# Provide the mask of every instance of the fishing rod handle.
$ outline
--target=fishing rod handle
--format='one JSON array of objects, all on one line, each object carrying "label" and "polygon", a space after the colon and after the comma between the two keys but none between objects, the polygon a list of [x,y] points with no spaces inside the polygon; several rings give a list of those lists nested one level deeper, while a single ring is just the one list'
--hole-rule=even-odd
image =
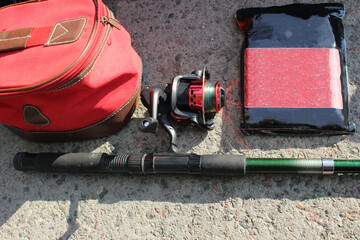
[{"label": "fishing rod handle", "polygon": [[240,155],[205,155],[170,153],[162,153],[119,155],[113,155],[102,153],[33,153],[19,152],[14,158],[13,162],[15,169],[22,171],[34,170],[44,172],[92,173],[118,173],[141,174],[162,174],[166,173],[177,174],[192,174],[215,175],[234,175],[241,176],[245,175],[245,157]]}]

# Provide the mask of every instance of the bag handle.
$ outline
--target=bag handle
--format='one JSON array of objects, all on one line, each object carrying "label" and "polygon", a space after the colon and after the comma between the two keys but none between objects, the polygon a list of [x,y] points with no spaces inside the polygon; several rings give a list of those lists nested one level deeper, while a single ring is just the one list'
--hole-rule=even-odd
[{"label": "bag handle", "polygon": [[68,20],[57,23],[55,26],[50,26],[37,28],[33,27],[19,29],[8,31],[0,32],[0,52],[5,52],[19,50],[31,47],[38,46],[50,46],[62,44],[70,43],[74,42],[79,39],[85,27],[86,23],[86,18],[78,18],[76,19]]}]

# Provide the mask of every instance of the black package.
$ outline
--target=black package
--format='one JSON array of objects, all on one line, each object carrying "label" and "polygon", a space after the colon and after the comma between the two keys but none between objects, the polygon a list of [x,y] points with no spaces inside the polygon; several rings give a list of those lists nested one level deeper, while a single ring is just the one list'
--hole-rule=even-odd
[{"label": "black package", "polygon": [[331,3],[333,4],[295,4],[278,7],[241,9],[237,11],[237,22],[247,37],[242,48],[242,117],[241,130],[247,134],[259,133],[272,134],[331,135],[354,133],[356,125],[348,123],[348,93],[346,61],[346,50],[344,32],[342,21],[345,12],[343,4]]}]

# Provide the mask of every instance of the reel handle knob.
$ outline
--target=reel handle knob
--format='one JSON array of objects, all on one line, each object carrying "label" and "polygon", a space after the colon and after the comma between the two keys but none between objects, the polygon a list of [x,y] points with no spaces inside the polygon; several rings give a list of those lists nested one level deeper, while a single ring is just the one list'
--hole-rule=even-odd
[{"label": "reel handle knob", "polygon": [[157,119],[150,117],[148,117],[144,119],[139,123],[139,128],[141,132],[148,133],[156,133],[158,129],[159,123]]}]

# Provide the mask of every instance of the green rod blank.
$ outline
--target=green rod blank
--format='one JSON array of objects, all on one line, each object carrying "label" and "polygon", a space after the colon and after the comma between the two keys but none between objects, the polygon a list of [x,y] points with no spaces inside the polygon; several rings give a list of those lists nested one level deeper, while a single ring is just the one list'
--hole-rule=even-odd
[{"label": "green rod blank", "polygon": [[299,174],[327,174],[338,173],[342,174],[353,173],[360,173],[360,160],[319,159],[305,159],[287,158],[283,159],[273,158],[246,158],[246,168],[245,172],[248,174],[255,173],[268,173]]},{"label": "green rod blank", "polygon": [[301,159],[287,158],[283,159],[271,158],[246,158],[246,173],[276,173],[299,174],[323,174],[323,168],[322,159]]},{"label": "green rod blank", "polygon": [[360,160],[334,160],[334,172],[337,173],[345,173],[343,174],[350,173],[360,173]]}]

